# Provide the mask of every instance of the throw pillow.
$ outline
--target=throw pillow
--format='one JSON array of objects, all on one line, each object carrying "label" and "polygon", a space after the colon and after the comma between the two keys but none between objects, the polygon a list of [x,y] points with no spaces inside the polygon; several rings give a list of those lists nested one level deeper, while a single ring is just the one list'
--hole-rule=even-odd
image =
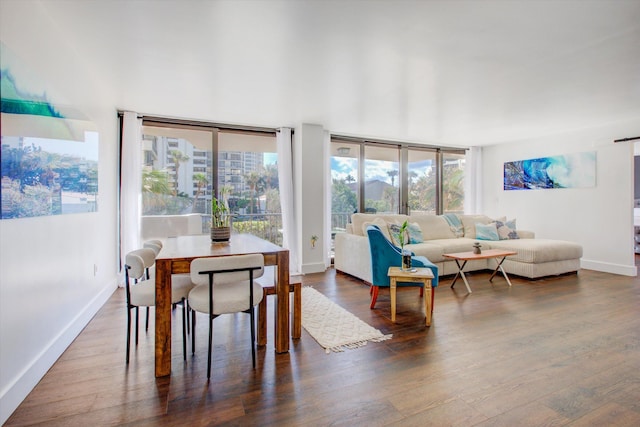
[{"label": "throw pillow", "polygon": [[497,230],[496,224],[497,223],[493,222],[489,224],[475,223],[476,233],[476,239],[480,240],[495,241],[500,240]]},{"label": "throw pillow", "polygon": [[409,223],[408,227],[409,235],[409,243],[412,244],[422,243],[424,240],[422,232],[420,226],[416,223]]},{"label": "throw pillow", "polygon": [[497,230],[500,240],[514,239],[518,239],[520,238],[516,230],[516,220],[515,218],[509,221],[500,221],[496,220],[496,226]]},{"label": "throw pillow", "polygon": [[[391,237],[391,241],[394,245],[400,247],[401,245],[400,227],[403,225],[394,223],[390,223],[388,226],[389,230],[389,233]],[[406,233],[404,237],[405,243],[409,243],[408,237],[407,239]]]},{"label": "throw pillow", "polygon": [[381,231],[384,236],[389,240],[391,240],[391,237],[389,231],[387,222],[383,219],[379,217],[377,217],[371,222],[364,222],[362,226],[362,229],[363,235],[367,236],[366,228],[370,225],[374,225],[378,227]]}]

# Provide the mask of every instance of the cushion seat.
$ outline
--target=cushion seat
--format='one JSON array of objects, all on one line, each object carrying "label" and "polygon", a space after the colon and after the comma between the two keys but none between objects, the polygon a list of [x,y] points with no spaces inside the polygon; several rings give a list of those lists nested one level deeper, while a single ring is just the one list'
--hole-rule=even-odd
[{"label": "cushion seat", "polygon": [[518,252],[517,255],[508,257],[511,260],[526,263],[535,263],[535,264],[565,260],[580,259],[582,256],[582,246],[576,243],[561,240],[539,239],[515,239],[513,240],[508,240],[492,241],[488,242],[491,247],[497,249],[512,250]]}]

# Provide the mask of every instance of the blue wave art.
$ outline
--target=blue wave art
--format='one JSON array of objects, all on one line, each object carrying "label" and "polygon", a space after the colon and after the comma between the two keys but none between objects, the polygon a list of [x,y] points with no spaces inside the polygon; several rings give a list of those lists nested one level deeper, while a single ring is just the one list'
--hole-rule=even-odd
[{"label": "blue wave art", "polygon": [[540,158],[508,162],[504,163],[504,190],[529,190],[540,189],[596,187],[596,152],[592,151]]}]

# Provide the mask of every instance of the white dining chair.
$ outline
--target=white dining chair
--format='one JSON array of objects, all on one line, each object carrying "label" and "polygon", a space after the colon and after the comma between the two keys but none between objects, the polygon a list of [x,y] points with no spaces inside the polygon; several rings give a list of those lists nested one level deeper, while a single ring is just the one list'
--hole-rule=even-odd
[{"label": "white dining chair", "polygon": [[[152,248],[144,248],[128,252],[125,259],[125,285],[127,312],[127,332],[126,363],[129,363],[130,356],[131,326],[132,321],[131,312],[135,308],[135,344],[138,345],[138,317],[139,307],[147,307],[147,319],[146,323],[148,328],[149,308],[155,306],[155,274],[150,274],[148,269],[155,259],[155,254]],[[189,293],[194,286],[190,278],[186,277],[182,280],[172,280],[172,303],[182,303],[183,331],[183,357],[186,361],[186,299]]]},{"label": "white dining chair", "polygon": [[209,332],[207,378],[210,379],[211,367],[213,324],[213,319],[223,314],[243,312],[250,314],[251,324],[251,345],[253,368],[256,364],[255,347],[255,308],[263,298],[262,286],[254,280],[264,274],[264,258],[262,254],[243,255],[206,258],[196,258],[191,263],[190,272],[192,282],[197,286],[190,291],[188,298],[189,304],[192,309],[192,323],[193,327],[192,338],[192,352],[195,353],[196,311],[209,315]]}]

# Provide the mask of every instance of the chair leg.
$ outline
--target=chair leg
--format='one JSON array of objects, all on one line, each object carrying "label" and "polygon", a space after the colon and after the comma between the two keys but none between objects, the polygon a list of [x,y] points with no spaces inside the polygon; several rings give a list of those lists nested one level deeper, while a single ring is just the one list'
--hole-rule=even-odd
[{"label": "chair leg", "polygon": [[195,338],[196,318],[196,311],[194,310],[191,311],[192,317],[192,355],[196,354],[195,353]]},{"label": "chair leg", "polygon": [[213,318],[210,314],[209,317],[209,333],[208,354],[208,363],[207,374],[207,378],[210,379],[211,366],[212,346],[212,332]]},{"label": "chair leg", "polygon": [[252,361],[253,367],[255,370],[256,364],[255,343],[255,312],[254,307],[252,307],[248,310],[250,310],[251,328],[251,341]]},{"label": "chair leg", "polygon": [[146,318],[145,327],[145,331],[148,332],[149,322],[149,313],[150,309],[148,306],[146,309]]},{"label": "chair leg", "polygon": [[184,297],[182,300],[182,321],[183,343],[183,360],[187,361],[186,360],[186,354],[187,350],[186,339],[187,334],[186,333],[186,322],[187,318],[186,313],[186,303]]},{"label": "chair leg", "polygon": [[370,309],[373,309],[377,300],[379,289],[379,287],[377,286],[372,285],[371,288],[370,292],[371,294],[371,300]]},{"label": "chair leg", "polygon": [[139,309],[137,306],[135,309],[135,341],[136,347],[138,344],[138,325]]},{"label": "chair leg", "polygon": [[187,333],[191,334],[190,325],[190,318],[191,310],[188,303],[188,299],[187,301],[185,298],[184,303],[186,307],[187,319]]},{"label": "chair leg", "polygon": [[126,349],[126,362],[128,365],[130,358],[130,344],[131,324],[131,310],[128,306],[127,311],[127,331],[126,338],[127,336]]}]

